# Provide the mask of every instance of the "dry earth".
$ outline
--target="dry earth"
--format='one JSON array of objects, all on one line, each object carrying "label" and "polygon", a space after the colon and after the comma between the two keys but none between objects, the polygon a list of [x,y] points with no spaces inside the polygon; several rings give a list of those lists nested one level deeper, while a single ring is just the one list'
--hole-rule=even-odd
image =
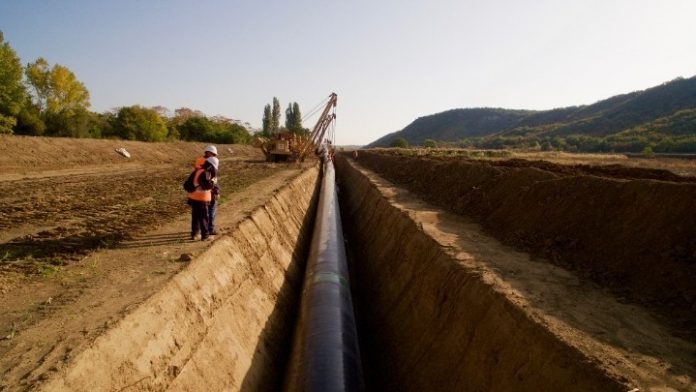
[{"label": "dry earth", "polygon": [[[189,171],[191,162],[205,145],[198,143],[145,143],[114,141],[12,137],[1,137],[0,143],[0,311],[0,390],[24,389],[46,378],[131,310],[154,293],[186,264],[186,260],[202,252],[210,243],[188,241],[190,224],[181,183]],[[280,187],[301,172],[301,166],[266,164],[260,152],[249,146],[220,146],[222,201],[218,211],[217,226],[224,235],[256,207],[262,204]],[[120,156],[113,150],[124,146],[132,155],[131,160]]]},{"label": "dry earth", "polygon": [[596,165],[562,165],[544,161],[508,160],[485,161],[454,157],[409,157],[385,153],[363,152],[358,159],[360,163],[421,196],[426,200],[453,212],[473,218],[498,239],[521,250],[550,259],[554,263],[575,271],[611,290],[625,301],[637,302],[648,306],[674,326],[679,334],[692,336],[696,322],[696,240],[693,235],[696,228],[696,178],[679,176],[665,169]]},{"label": "dry earth", "polygon": [[[606,282],[621,280],[620,268],[631,269],[630,262],[616,263],[585,251],[583,232],[573,224],[584,218],[571,207],[577,203],[591,220],[613,216],[628,235],[631,224],[643,228],[637,212],[613,215],[613,194],[602,190],[633,186],[654,198],[674,189],[690,186],[644,180],[619,180],[617,171],[611,179],[593,178],[593,187],[585,188],[584,175],[567,182],[563,176],[514,162],[495,164],[457,160],[430,160],[361,152],[357,160],[339,159],[343,213],[354,254],[353,270],[359,322],[369,334],[361,336],[369,385],[376,390],[581,390],[696,391],[696,344],[688,331],[679,328],[690,311],[674,312],[684,304],[674,299],[660,316],[642,303],[680,295],[681,290],[695,287],[683,260],[652,260],[666,271],[661,275],[652,265],[624,274],[641,277],[646,292],[641,292],[625,278],[621,288]],[[556,233],[580,239],[572,250],[557,245],[553,252],[532,251],[533,240],[549,238],[543,228],[550,225]],[[681,208],[679,192],[673,192],[675,205],[653,210],[639,196],[631,207],[641,206],[652,219],[662,220],[668,210]],[[614,225],[598,226],[595,236],[615,241]],[[595,195],[612,203],[588,208],[582,201]],[[661,277],[675,272],[692,284],[683,286],[677,279],[666,285]],[[630,247],[614,243],[613,257],[630,254]],[[648,245],[660,244],[653,231],[643,230]],[[551,189],[557,197],[548,201],[536,188]],[[550,211],[545,220],[531,220],[538,209]],[[671,223],[685,226],[691,221],[684,213]],[[599,244],[596,252],[609,251],[607,245]],[[516,238],[504,234],[518,230]],[[628,169],[629,179],[638,174]],[[555,199],[571,201],[558,205]]]},{"label": "dry earth", "polygon": [[[361,152],[344,194],[351,200],[348,225],[369,263],[356,264],[364,325],[362,343],[373,356],[366,359],[370,374],[386,389],[411,390],[439,389],[510,390],[516,386],[526,390],[588,390],[582,386],[604,385],[608,391],[636,385],[662,391],[694,390],[694,269],[696,253],[693,179],[658,170],[629,169],[608,165],[598,168],[576,161],[569,165],[513,160],[481,162],[458,158],[415,158]],[[274,207],[262,208],[238,235],[225,236],[245,217],[301,172],[302,166],[265,164],[259,151],[244,146],[220,146],[223,198],[217,222],[224,236],[211,243],[187,241],[189,224],[181,183],[203,143],[143,143],[100,140],[0,137],[0,390],[26,390],[60,384],[89,386],[98,381],[140,390],[210,386],[209,380],[243,389],[279,383],[278,348],[291,328],[292,298],[287,288],[289,277],[299,277],[297,260],[287,266],[271,253],[290,253],[295,232],[279,237],[277,228],[302,219],[297,210],[290,220],[283,218],[295,201],[292,189],[275,195]],[[171,367],[169,362],[188,352],[189,323],[205,338],[186,367]],[[181,286],[192,296],[173,301],[164,286]],[[136,330],[143,334],[126,348],[118,337]],[[238,351],[221,349],[212,360],[210,353],[222,338]],[[108,350],[131,352],[122,363],[111,361]],[[253,239],[234,252],[226,248],[241,238]],[[184,326],[180,329],[145,327],[146,323]],[[113,151],[122,146],[133,155],[127,160]],[[204,260],[183,272],[189,258]],[[83,377],[95,370],[110,377]],[[153,331],[159,331],[156,344],[148,346]],[[264,227],[268,239],[250,228]],[[120,368],[125,363],[140,364],[134,369]],[[224,266],[224,279],[215,274]],[[231,259],[221,264],[222,253]],[[232,378],[215,377],[233,372]],[[178,313],[178,303],[188,306]]]}]

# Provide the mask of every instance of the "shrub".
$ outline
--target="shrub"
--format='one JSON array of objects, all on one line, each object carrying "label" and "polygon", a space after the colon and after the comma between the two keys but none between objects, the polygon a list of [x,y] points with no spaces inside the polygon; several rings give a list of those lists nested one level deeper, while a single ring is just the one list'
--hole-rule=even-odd
[{"label": "shrub", "polygon": [[155,110],[142,107],[138,105],[127,107],[121,107],[113,121],[112,135],[120,138],[129,140],[152,141],[164,141],[168,133],[165,122]]},{"label": "shrub", "polygon": [[396,139],[395,139],[391,142],[390,147],[405,148],[409,147],[409,144],[407,140],[401,137],[400,137]]}]

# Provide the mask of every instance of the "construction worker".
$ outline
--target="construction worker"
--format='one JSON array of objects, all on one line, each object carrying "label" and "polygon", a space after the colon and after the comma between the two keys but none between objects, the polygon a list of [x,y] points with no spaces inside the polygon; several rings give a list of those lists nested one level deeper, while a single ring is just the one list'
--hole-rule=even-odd
[{"label": "construction worker", "polygon": [[210,203],[208,207],[208,231],[209,235],[217,235],[214,222],[216,213],[217,202],[220,196],[220,189],[218,185],[218,173],[219,161],[217,157],[213,156],[206,158],[206,160],[212,167],[210,170],[212,177],[213,187],[211,190],[211,199]]},{"label": "construction worker", "polygon": [[212,194],[211,190],[214,185],[214,179],[216,175],[216,170],[214,164],[206,160],[201,167],[197,167],[193,176],[193,184],[195,188],[193,191],[188,193],[188,203],[192,208],[191,233],[191,239],[195,240],[199,238],[204,241],[209,240],[210,236],[208,229],[208,208],[212,198]]},{"label": "construction worker", "polygon": [[217,156],[218,153],[215,145],[209,145],[205,147],[203,156],[197,158],[194,163],[195,169],[202,168],[206,161],[211,158],[214,158],[215,162],[215,174],[212,176],[214,184],[213,188],[211,190],[211,202],[208,206],[208,233],[211,235],[216,235],[217,233],[214,229],[214,221],[217,204],[216,202],[219,198],[219,188],[217,184],[217,170],[219,163]]}]

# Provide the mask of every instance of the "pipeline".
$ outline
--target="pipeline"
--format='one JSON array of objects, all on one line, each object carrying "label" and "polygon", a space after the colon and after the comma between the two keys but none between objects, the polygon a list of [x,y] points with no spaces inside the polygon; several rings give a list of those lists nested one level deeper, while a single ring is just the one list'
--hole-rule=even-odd
[{"label": "pipeline", "polygon": [[335,173],[332,161],[324,164],[324,172],[310,251],[307,262],[300,308],[285,385],[286,391],[363,391],[364,386],[356,326],[351,295],[342,228],[335,182]]}]

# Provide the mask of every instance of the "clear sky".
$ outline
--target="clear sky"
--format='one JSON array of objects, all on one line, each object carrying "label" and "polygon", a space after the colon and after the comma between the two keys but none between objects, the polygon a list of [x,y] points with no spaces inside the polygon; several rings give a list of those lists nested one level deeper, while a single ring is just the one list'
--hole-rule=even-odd
[{"label": "clear sky", "polygon": [[[25,64],[40,56],[70,68],[90,91],[92,109],[99,112],[126,105],[186,107],[245,121],[260,128],[263,106],[278,96],[283,112],[289,102],[297,101],[305,113],[333,91],[338,94],[336,138],[338,144],[365,144],[405,126],[418,117],[455,108],[476,107],[501,107],[515,109],[542,109],[591,103],[617,94],[641,90],[681,76],[696,76],[696,0],[550,0],[522,1],[410,0],[238,1],[148,0],[90,1],[0,0],[0,29]],[[316,117],[304,125],[313,126]]]}]

